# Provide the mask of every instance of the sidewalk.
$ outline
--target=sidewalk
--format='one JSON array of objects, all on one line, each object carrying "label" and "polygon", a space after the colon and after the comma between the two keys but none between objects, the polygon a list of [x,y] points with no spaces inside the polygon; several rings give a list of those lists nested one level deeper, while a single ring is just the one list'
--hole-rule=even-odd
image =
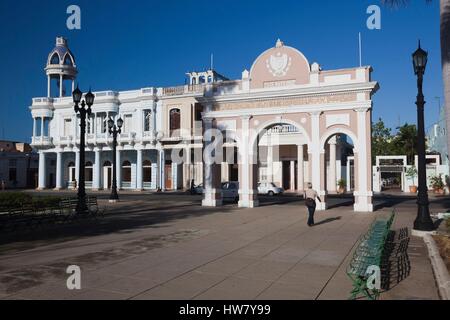
[{"label": "sidewalk", "polygon": [[[158,198],[157,202],[146,201],[126,202],[120,205],[127,211],[127,215],[112,215],[96,227],[105,231],[82,237],[74,237],[65,242],[45,243],[28,250],[13,251],[21,246],[10,244],[11,252],[1,256],[0,279],[0,298],[13,299],[287,299],[347,299],[351,289],[351,282],[344,273],[352,251],[360,235],[365,232],[376,215],[389,213],[391,209],[387,208],[375,214],[352,213],[347,206],[317,213],[316,226],[312,228],[306,227],[306,212],[300,202],[249,209],[240,209],[230,206],[219,208],[203,208],[190,204],[185,200],[178,202],[169,197],[165,202]],[[414,238],[411,243],[410,252],[412,271],[409,277],[388,292],[382,294],[382,299],[438,299],[430,263],[422,240]],[[82,268],[82,291],[67,291],[65,268],[74,264]],[[409,204],[403,204],[399,211],[396,227],[411,226],[415,215]],[[116,228],[111,233],[109,224]]]}]

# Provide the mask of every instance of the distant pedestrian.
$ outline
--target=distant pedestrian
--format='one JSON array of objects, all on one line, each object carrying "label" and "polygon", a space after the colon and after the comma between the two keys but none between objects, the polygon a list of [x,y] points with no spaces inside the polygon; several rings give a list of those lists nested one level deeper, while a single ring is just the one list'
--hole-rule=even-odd
[{"label": "distant pedestrian", "polygon": [[316,191],[312,188],[312,184],[308,182],[308,188],[304,193],[305,203],[308,210],[309,215],[307,224],[311,227],[315,224],[314,220],[314,216],[316,208],[316,199],[318,199],[321,203],[321,200]]},{"label": "distant pedestrian", "polygon": [[190,193],[193,195],[195,192],[195,184],[194,179],[192,179],[190,185]]},{"label": "distant pedestrian", "polygon": [[3,179],[1,182],[1,187],[2,191],[5,191],[6,187],[5,181]]}]

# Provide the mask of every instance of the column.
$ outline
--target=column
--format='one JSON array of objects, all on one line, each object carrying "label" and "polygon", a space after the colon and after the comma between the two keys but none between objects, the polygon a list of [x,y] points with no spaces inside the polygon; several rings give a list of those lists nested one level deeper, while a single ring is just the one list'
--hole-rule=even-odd
[{"label": "column", "polygon": [[205,144],[203,159],[204,157],[204,197],[202,202],[202,206],[211,207],[222,206],[222,197],[220,189],[220,178],[221,164],[216,164],[215,154],[212,154],[213,150],[209,150],[213,142],[211,129],[213,128],[213,119],[209,118],[204,120],[204,126],[205,130],[204,137],[204,146]]},{"label": "column", "polygon": [[59,96],[62,97],[63,97],[63,75],[60,75],[60,81]]},{"label": "column", "polygon": [[158,150],[159,154],[159,178],[159,184],[158,186],[161,191],[164,191],[165,189],[165,150],[161,148],[161,149]]},{"label": "column", "polygon": [[92,186],[94,191],[97,191],[101,189],[100,183],[101,171],[101,151],[97,148],[94,149],[95,157],[95,161],[93,171],[93,186]]},{"label": "column", "polygon": [[326,209],[326,194],[325,187],[322,183],[322,178],[325,174],[325,168],[322,161],[324,154],[323,146],[320,145],[320,119],[321,111],[311,113],[311,127],[312,133],[311,137],[312,141],[311,146],[311,155],[310,159],[311,165],[311,177],[310,177],[313,187],[313,189],[317,191],[322,201],[322,202],[317,201],[317,210],[321,211]]},{"label": "column", "polygon": [[78,188],[78,184],[80,179],[80,152],[79,150],[75,152],[75,174],[76,188]]},{"label": "column", "polygon": [[251,116],[242,116],[242,123],[241,144],[240,149],[241,161],[239,173],[240,175],[239,193],[240,197],[239,203],[239,207],[250,208],[259,206],[257,187],[257,170],[258,166],[254,152],[258,152],[258,145],[254,150],[252,145],[250,145],[250,132],[249,132]]},{"label": "column", "polygon": [[116,152],[116,168],[113,169],[116,170],[117,189],[120,190],[121,190],[122,186],[122,175],[121,177],[122,171],[121,153],[119,149],[117,149]]},{"label": "column", "polygon": [[304,147],[303,145],[299,145],[297,146],[298,156],[298,162],[297,175],[298,187],[297,189],[299,193],[302,193],[304,190],[304,183],[305,185],[304,178]]},{"label": "column", "polygon": [[192,164],[191,153],[191,149],[192,148],[188,147],[184,150],[185,154],[185,164],[183,172],[185,184],[185,187],[190,188],[191,184],[192,177],[191,170]]},{"label": "column", "polygon": [[372,188],[372,177],[371,154],[371,143],[370,128],[370,114],[368,113],[369,107],[363,107],[355,110],[357,112],[358,134],[357,149],[355,153],[355,174],[357,181],[357,187],[354,193],[355,201],[354,210],[360,212],[372,212],[373,208],[372,199],[373,195]]},{"label": "column", "polygon": [[45,119],[44,117],[41,117],[41,140],[43,136],[44,138],[44,133]]},{"label": "column", "polygon": [[335,136],[330,139],[329,144],[330,151],[329,164],[329,178],[328,185],[329,189],[328,191],[332,193],[336,193],[337,189],[336,168],[336,136]]},{"label": "column", "polygon": [[56,153],[57,157],[56,162],[56,190],[61,190],[63,187],[63,183],[62,179],[63,175],[63,172],[62,167],[63,169],[62,162],[62,151],[61,153],[60,151]]},{"label": "column", "polygon": [[136,179],[137,181],[136,186],[136,190],[138,191],[142,191],[143,189],[143,151],[142,149],[138,149],[137,152],[137,158],[136,171],[137,169],[136,175]]},{"label": "column", "polygon": [[51,79],[49,75],[48,77],[48,90],[47,97],[51,97]]},{"label": "column", "polygon": [[33,118],[33,138],[35,138],[37,134],[37,125],[36,118]]},{"label": "column", "polygon": [[[273,147],[269,140],[268,144],[267,157],[267,182],[273,182]],[[267,139],[270,140],[270,138]]]},{"label": "column", "polygon": [[38,190],[44,190],[46,187],[46,157],[45,153],[41,151],[39,154],[39,169],[38,186]]},{"label": "column", "polygon": [[295,175],[296,177],[295,170],[295,161],[290,161],[290,190],[293,191],[295,190]]}]

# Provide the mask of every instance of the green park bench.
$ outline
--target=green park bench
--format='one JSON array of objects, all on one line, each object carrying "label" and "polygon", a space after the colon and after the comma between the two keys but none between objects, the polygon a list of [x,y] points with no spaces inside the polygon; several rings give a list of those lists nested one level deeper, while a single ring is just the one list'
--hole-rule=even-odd
[{"label": "green park bench", "polygon": [[374,288],[369,288],[368,281],[370,276],[367,272],[370,266],[377,266],[381,269],[383,266],[383,254],[385,250],[386,242],[395,217],[395,212],[392,212],[388,219],[379,218],[374,221],[369,228],[369,230],[359,240],[358,245],[347,268],[347,275],[352,280],[353,288],[349,299],[353,300],[360,297],[364,297],[370,300],[375,300],[379,298],[380,293],[380,289]]}]

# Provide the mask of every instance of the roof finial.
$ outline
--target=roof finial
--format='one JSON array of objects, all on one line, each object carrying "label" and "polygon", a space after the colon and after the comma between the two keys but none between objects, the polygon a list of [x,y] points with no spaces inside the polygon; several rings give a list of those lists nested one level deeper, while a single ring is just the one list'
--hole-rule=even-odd
[{"label": "roof finial", "polygon": [[276,48],[279,48],[283,46],[284,45],[283,40],[282,42],[279,38],[276,43]]}]

